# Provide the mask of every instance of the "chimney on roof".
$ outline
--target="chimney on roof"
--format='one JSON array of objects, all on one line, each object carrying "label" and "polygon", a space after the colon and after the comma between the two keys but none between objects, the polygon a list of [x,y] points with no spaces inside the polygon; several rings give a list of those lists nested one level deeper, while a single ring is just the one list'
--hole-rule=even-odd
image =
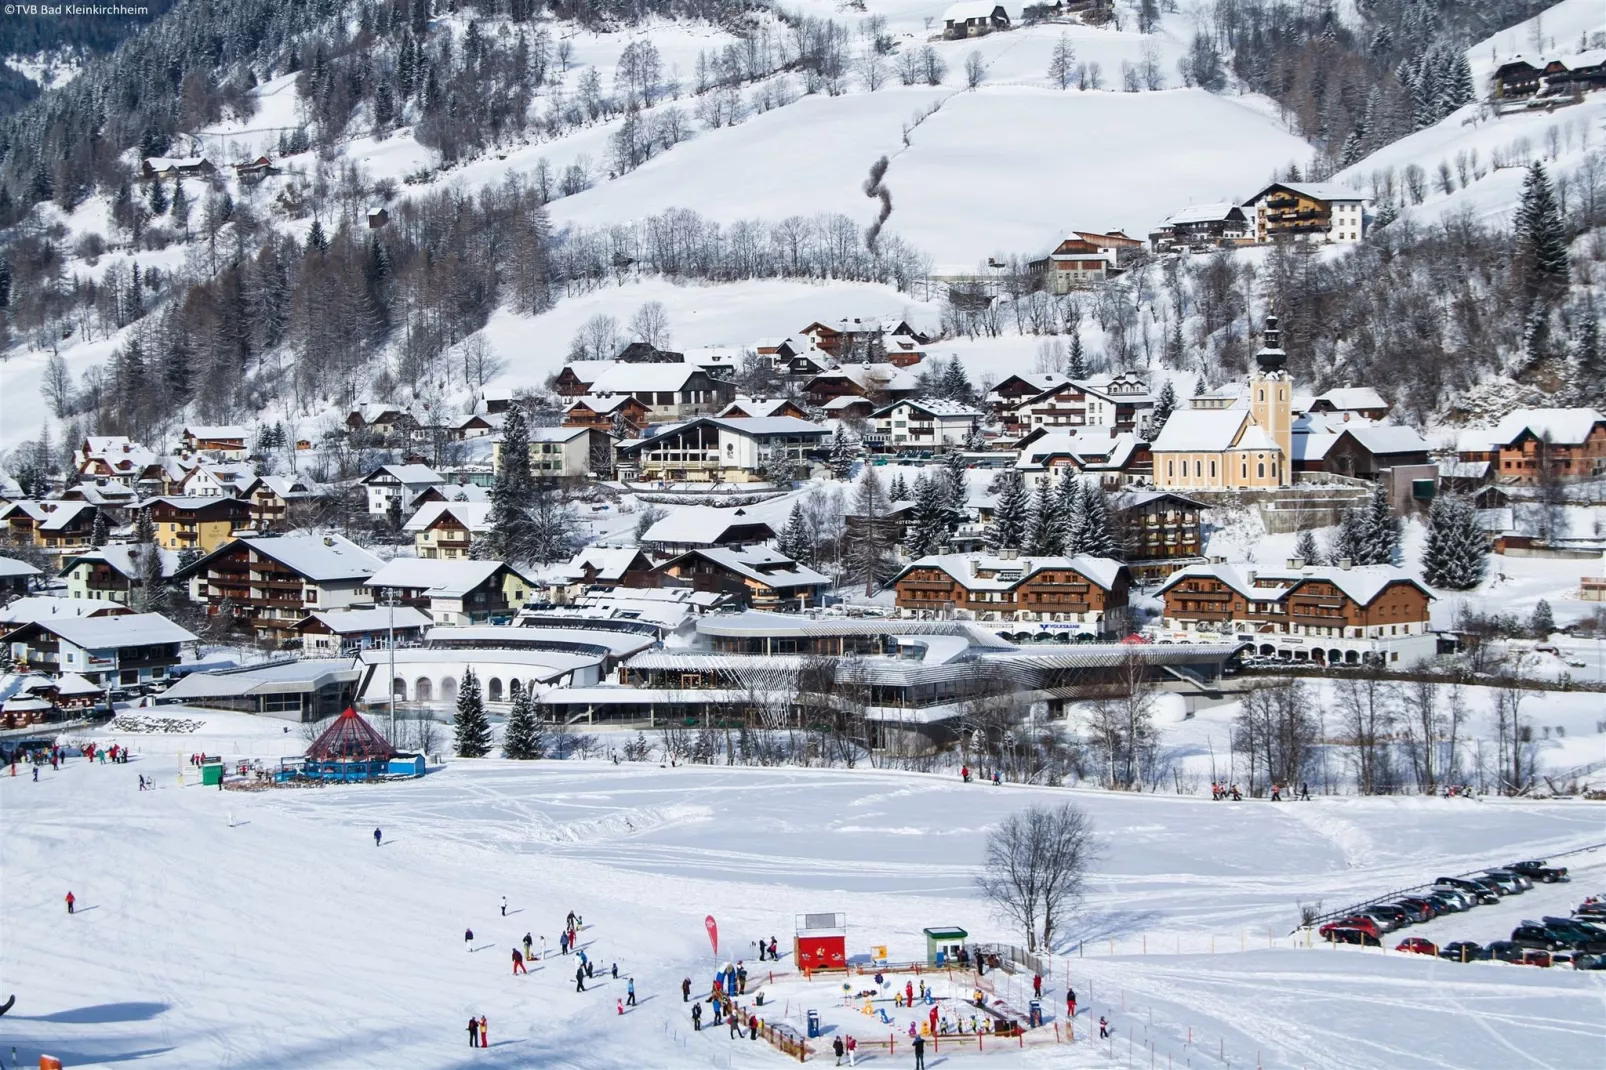
[{"label": "chimney on roof", "polygon": [[1018,553],[1018,549],[1011,547],[1001,548],[1000,555],[1003,560],[1016,560]]},{"label": "chimney on roof", "polygon": [[333,547],[335,544],[332,536],[324,536],[323,543],[326,547]]},{"label": "chimney on roof", "polygon": [[973,556],[968,559],[970,577],[974,578],[979,575],[979,560]]},{"label": "chimney on roof", "polygon": [[1292,570],[1302,570],[1305,565],[1305,561],[1304,557],[1294,556],[1288,559],[1288,567]]},{"label": "chimney on roof", "polygon": [[1337,564],[1340,569],[1345,570],[1351,569],[1353,565],[1352,558],[1344,557],[1338,560]]}]

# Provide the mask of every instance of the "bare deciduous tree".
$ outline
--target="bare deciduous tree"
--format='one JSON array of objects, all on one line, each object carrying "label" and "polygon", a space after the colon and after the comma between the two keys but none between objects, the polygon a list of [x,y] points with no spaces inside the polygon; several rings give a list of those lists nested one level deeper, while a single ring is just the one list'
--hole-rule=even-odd
[{"label": "bare deciduous tree", "polygon": [[1000,916],[1019,926],[1025,934],[1028,951],[1051,948],[1060,920],[1074,910],[1081,897],[1087,874],[1098,853],[1092,823],[1084,811],[1068,803],[1055,808],[1031,807],[1013,814],[988,833],[983,870],[976,882]]},{"label": "bare deciduous tree", "polygon": [[660,302],[655,300],[644,303],[636,312],[629,323],[629,330],[641,341],[658,349],[666,348],[671,338],[667,308]]}]

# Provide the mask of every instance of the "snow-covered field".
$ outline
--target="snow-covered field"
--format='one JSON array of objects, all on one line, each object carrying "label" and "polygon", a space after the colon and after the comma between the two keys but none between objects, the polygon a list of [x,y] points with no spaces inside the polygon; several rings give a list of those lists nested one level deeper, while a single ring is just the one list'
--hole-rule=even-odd
[{"label": "snow-covered field", "polygon": [[[560,763],[455,762],[419,782],[249,794],[180,786],[181,755],[202,749],[281,754],[281,723],[209,713],[199,734],[141,737],[136,762],[2,778],[0,985],[19,996],[0,1033],[28,1064],[47,1051],[76,1066],[132,1061],[162,1067],[636,1067],[781,1065],[782,1055],[719,1030],[693,1034],[677,989],[683,976],[704,992],[718,960],[742,958],[758,973],[752,942],[775,934],[786,946],[796,912],[845,911],[850,956],[885,943],[894,962],[921,956],[923,926],[960,925],[980,939],[1012,939],[971,888],[986,828],[1019,806],[1072,799],[1090,810],[1104,849],[1083,915],[1065,931],[1044,1004],[1058,1014],[1067,975],[1082,999],[1077,1044],[980,1054],[968,1047],[940,1052],[949,1065],[1116,1066],[1139,1061],[1152,1041],[1158,1065],[1368,1068],[1418,1067],[1601,1066],[1606,974],[1480,964],[1463,966],[1384,952],[1295,948],[1296,901],[1323,900],[1330,908],[1439,874],[1600,843],[1606,807],[1590,803],[1343,798],[1287,805],[959,784],[952,777],[892,772]],[[1556,912],[1606,883],[1606,857],[1570,856],[1575,883],[1421,928],[1429,938],[1501,938],[1521,915]],[[572,959],[548,959],[510,977],[509,950],[528,932],[552,948],[567,910],[584,917],[583,947],[599,966],[619,962],[620,976],[575,993]],[[839,981],[821,981],[811,990],[778,986],[768,1012],[800,1021],[804,1006],[821,1006],[839,1028],[872,1037],[858,1012],[841,1010]],[[462,1025],[469,1014],[488,1016],[492,1049],[466,1053]],[[1117,1036],[1103,1046],[1087,1039],[1099,1014],[1109,1017]],[[710,956],[703,915],[719,919],[722,959]],[[633,976],[641,1004],[621,1018],[614,1008]],[[71,888],[80,910],[68,919],[61,899]],[[909,1065],[906,1047],[877,1063]],[[137,792],[139,774],[155,778],[155,792]]]}]

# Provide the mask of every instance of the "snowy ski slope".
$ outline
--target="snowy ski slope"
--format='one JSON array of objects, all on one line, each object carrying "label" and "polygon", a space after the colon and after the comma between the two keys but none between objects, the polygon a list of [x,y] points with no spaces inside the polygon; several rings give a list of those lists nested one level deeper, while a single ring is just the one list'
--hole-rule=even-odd
[{"label": "snowy ski slope", "polygon": [[[713,966],[701,918],[718,918],[726,957],[753,960],[751,941],[774,934],[785,944],[794,912],[840,909],[848,914],[850,954],[886,942],[895,961],[920,955],[922,926],[957,923],[984,940],[1009,938],[970,886],[986,827],[1019,805],[1074,799],[1091,810],[1105,848],[1084,917],[1066,933],[1045,1003],[1060,1008],[1066,970],[1091,1016],[1108,1015],[1118,1032],[1186,1059],[1185,1030],[1242,1066],[1333,1068],[1599,1066],[1603,974],[1484,965],[1464,967],[1385,953],[1290,949],[1295,901],[1322,898],[1333,906],[1437,874],[1601,841],[1602,808],[1594,804],[1351,798],[1291,806],[958,784],[953,778],[883,772],[458,761],[418,783],[243,795],[178,785],[179,756],[200,749],[277,754],[285,748],[278,722],[208,713],[199,735],[133,737],[142,754],[134,763],[0,778],[3,811],[0,977],[19,1002],[0,1023],[0,1041],[31,1063],[45,1050],[77,1067],[135,1060],[154,1067],[645,1067],[782,1065],[782,1056],[715,1031],[691,1035],[676,991],[684,975],[704,989]],[[552,945],[569,909],[585,918],[584,946],[599,965],[618,961],[622,978],[574,993],[572,958],[538,963],[526,978],[509,976],[509,949],[528,931]],[[1606,865],[1579,855],[1576,883],[1444,922],[1489,940],[1527,911],[1553,913],[1606,880]],[[953,1052],[950,1065],[1111,1066],[1114,1060],[1089,1043],[992,1057]],[[465,1062],[462,1021],[471,1013],[488,1016],[493,1047]],[[614,1011],[626,977],[634,977],[642,1004],[622,1019]],[[80,912],[67,920],[60,899],[71,888]],[[137,793],[137,775],[155,776],[158,791]]]}]

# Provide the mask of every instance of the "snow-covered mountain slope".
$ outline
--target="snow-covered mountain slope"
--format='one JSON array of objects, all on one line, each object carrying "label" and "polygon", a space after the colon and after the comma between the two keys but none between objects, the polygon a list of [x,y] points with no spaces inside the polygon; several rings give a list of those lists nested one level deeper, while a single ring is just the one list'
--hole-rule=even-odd
[{"label": "snow-covered mountain slope", "polygon": [[[1505,225],[1516,208],[1526,166],[1535,158],[1543,161],[1553,181],[1570,175],[1606,151],[1606,94],[1594,93],[1575,103],[1559,99],[1552,108],[1504,113],[1486,103],[1468,104],[1443,120],[1381,149],[1334,176],[1336,180],[1383,199],[1392,180],[1395,203],[1418,220],[1430,222],[1454,213],[1469,212],[1482,221]],[[1518,54],[1571,54],[1606,29],[1606,7],[1597,0],[1563,0],[1539,16],[1498,33],[1468,48],[1467,55],[1480,96],[1487,94],[1490,75],[1499,64]],[[1414,165],[1424,172],[1425,194],[1418,205],[1407,189],[1406,170]],[[1450,169],[1449,183],[1441,177],[1441,163]]]}]

